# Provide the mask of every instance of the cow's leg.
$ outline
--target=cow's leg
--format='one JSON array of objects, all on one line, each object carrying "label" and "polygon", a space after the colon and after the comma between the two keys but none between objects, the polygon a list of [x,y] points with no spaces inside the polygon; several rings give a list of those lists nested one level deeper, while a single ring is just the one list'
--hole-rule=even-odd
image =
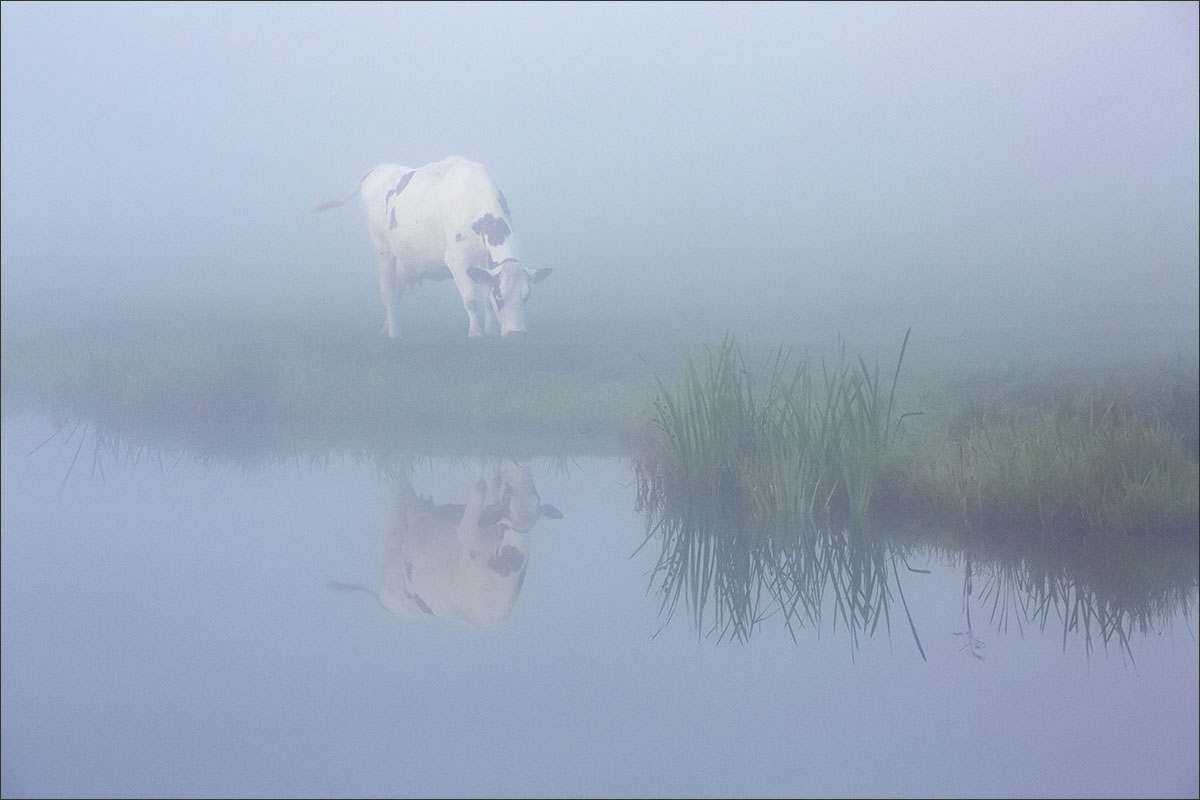
[{"label": "cow's leg", "polygon": [[490,555],[502,533],[497,526],[504,513],[504,509],[489,497],[487,481],[483,478],[482,469],[469,491],[462,518],[456,532],[459,542],[468,547],[470,558],[485,557]]},{"label": "cow's leg", "polygon": [[500,329],[498,318],[490,302],[487,301],[485,292],[482,303],[484,307],[485,320],[484,322],[485,330],[488,335],[499,335]]},{"label": "cow's leg", "polygon": [[458,253],[451,251],[446,254],[446,263],[458,290],[468,317],[469,327],[468,337],[475,338],[482,336],[487,328],[486,319],[488,303],[487,298],[487,287],[480,285],[468,276],[469,260]]},{"label": "cow's leg", "polygon": [[377,256],[379,265],[379,276],[381,297],[385,310],[385,319],[383,331],[392,339],[399,338],[398,304],[402,292],[402,288],[397,280],[396,259],[388,252],[378,252]]}]

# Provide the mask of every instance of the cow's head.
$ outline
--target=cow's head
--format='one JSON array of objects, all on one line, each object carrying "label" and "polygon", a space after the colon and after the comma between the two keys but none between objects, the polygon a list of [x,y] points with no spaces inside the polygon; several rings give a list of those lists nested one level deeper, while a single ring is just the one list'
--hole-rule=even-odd
[{"label": "cow's head", "polygon": [[[408,478],[401,480],[389,531],[389,548],[382,585],[376,596],[390,612],[409,619],[431,616],[453,619],[481,627],[496,624],[507,618],[521,589],[529,562],[530,532],[538,518],[563,519],[563,514],[551,505],[541,504],[528,462],[484,460],[478,461],[478,479],[471,484],[464,504],[441,504],[417,494]],[[346,583],[334,588],[356,588]]]},{"label": "cow's head", "polygon": [[551,273],[552,268],[529,269],[522,267],[516,259],[510,257],[488,269],[473,267],[468,270],[470,278],[487,291],[487,303],[499,324],[501,336],[526,332],[525,313],[531,285],[541,281]]},{"label": "cow's head", "polygon": [[562,519],[564,515],[553,505],[541,504],[540,495],[535,487],[529,462],[505,459],[499,466],[497,478],[498,483],[493,490],[503,512],[499,521],[504,528],[521,533],[529,532],[539,518]]}]

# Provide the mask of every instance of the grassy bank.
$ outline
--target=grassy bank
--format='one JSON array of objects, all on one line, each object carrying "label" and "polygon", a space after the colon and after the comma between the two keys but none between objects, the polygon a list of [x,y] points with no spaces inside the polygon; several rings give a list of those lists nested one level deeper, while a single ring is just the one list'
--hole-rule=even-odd
[{"label": "grassy bank", "polygon": [[1069,366],[1009,362],[1000,367],[964,369],[958,358],[938,362],[923,354],[919,330],[912,342],[894,334],[881,361],[864,359],[841,343],[817,354],[772,343],[754,347],[676,312],[670,319],[632,312],[620,316],[583,309],[540,319],[527,338],[467,340],[455,315],[415,321],[403,342],[385,340],[363,319],[335,310],[307,315],[165,310],[17,325],[7,319],[2,339],[4,408],[48,411],[59,420],[80,420],[141,445],[193,450],[248,462],[269,455],[345,450],[379,454],[478,454],[492,452],[636,456],[661,493],[710,497],[750,518],[826,523],[905,518],[972,528],[1122,535],[1196,529],[1197,510],[1197,368],[1190,358],[1076,362]]},{"label": "grassy bank", "polygon": [[[331,319],[164,312],[5,331],[3,338],[3,383],[5,407],[48,410],[58,418],[85,418],[115,429],[141,430],[149,441],[214,449],[284,451],[290,448],[470,453],[492,449],[574,454],[628,453],[644,427],[639,413],[653,368],[634,341],[641,334],[634,325],[616,326],[603,339],[576,327],[562,326],[516,340],[469,340],[448,321],[433,327],[417,327],[404,341],[390,341],[344,316]],[[665,363],[675,357],[667,345],[656,354]]]},{"label": "grassy bank", "polygon": [[1083,535],[1150,535],[1195,532],[1198,520],[1196,365],[1177,361],[1116,376],[1047,375],[1019,387],[988,380],[947,383],[928,412],[913,393],[896,394],[908,340],[907,335],[882,380],[879,367],[841,353],[832,361],[793,360],[784,349],[752,366],[734,338],[689,359],[675,382],[660,380],[652,413],[656,443],[644,457],[643,471],[654,495],[715,502],[761,524],[785,519],[804,529],[863,527],[871,518],[906,519],[984,529]]}]

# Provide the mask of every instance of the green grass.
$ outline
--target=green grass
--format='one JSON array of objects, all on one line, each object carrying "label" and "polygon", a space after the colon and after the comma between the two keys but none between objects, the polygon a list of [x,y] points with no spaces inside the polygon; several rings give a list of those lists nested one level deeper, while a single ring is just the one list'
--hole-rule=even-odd
[{"label": "green grass", "polygon": [[958,521],[970,527],[1012,528],[1024,526],[1027,530],[1126,535],[1195,530],[1197,521],[1197,465],[1180,433],[1154,416],[1116,421],[1112,415],[1081,412],[1035,412],[1024,419],[985,423],[971,427],[954,440],[926,441],[910,447],[894,466],[894,496],[944,522]]},{"label": "green grass", "polygon": [[685,363],[676,386],[662,379],[651,411],[658,440],[646,456],[648,474],[662,485],[657,494],[714,499],[748,518],[765,522],[783,519],[811,527],[838,523],[862,528],[872,516],[905,517],[982,529],[1012,529],[1085,535],[1148,535],[1195,530],[1198,522],[1196,444],[1197,373],[1181,362],[1119,382],[1046,384],[1013,399],[989,383],[942,398],[938,413],[898,412],[897,387],[909,341],[905,335],[889,384],[862,357],[850,361],[842,350],[835,362],[818,366],[806,358],[793,366],[782,349],[755,369],[747,368],[741,346],[732,338]]},{"label": "green grass", "polygon": [[345,320],[302,322],[289,318],[163,313],[93,321],[48,329],[6,330],[3,339],[3,383],[5,408],[31,407],[49,410],[59,418],[83,417],[122,430],[142,429],[150,440],[177,445],[208,436],[216,448],[250,438],[260,441],[264,451],[288,449],[293,441],[305,447],[376,447],[382,452],[393,450],[468,452],[516,447],[556,453],[601,454],[628,451],[645,428],[639,411],[652,374],[648,360],[633,345],[639,330],[627,325],[605,340],[565,327],[515,340],[468,340],[455,328],[419,329],[406,341],[390,342],[366,326],[348,325]]},{"label": "green grass", "polygon": [[1081,536],[1193,535],[1197,525],[1197,365],[1176,358],[1089,371],[1016,371],[999,375],[978,375],[949,381],[932,416],[934,424],[915,429],[891,454],[887,490],[889,504],[922,513],[930,519],[977,528],[1021,528],[1030,532],[1053,531]]},{"label": "green grass", "polygon": [[658,447],[647,456],[654,479],[666,483],[664,490],[711,497],[757,520],[791,519],[811,526],[836,515],[864,519],[869,512],[876,471],[892,432],[895,385],[908,339],[906,334],[890,387],[882,385],[876,368],[869,368],[864,359],[848,360],[842,347],[835,362],[815,368],[807,358],[792,366],[790,353],[781,347],[756,370],[747,369],[741,345],[728,336],[719,348],[706,350],[698,366],[694,358],[686,361],[678,387],[659,377],[652,414]]}]

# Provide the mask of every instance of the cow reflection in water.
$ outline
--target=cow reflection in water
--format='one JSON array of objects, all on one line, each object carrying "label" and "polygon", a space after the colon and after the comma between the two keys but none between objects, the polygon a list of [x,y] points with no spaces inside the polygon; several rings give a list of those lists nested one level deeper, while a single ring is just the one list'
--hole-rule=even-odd
[{"label": "cow reflection in water", "polygon": [[[561,519],[563,515],[554,506],[541,503],[528,463],[504,459],[478,462],[465,504],[436,504],[432,499],[418,495],[408,477],[400,481],[388,535],[388,545],[381,587],[377,595],[384,608],[401,617],[437,616],[483,627],[506,620],[521,589],[528,564],[530,531],[540,518]],[[333,588],[366,588],[359,586],[333,583]]]}]

